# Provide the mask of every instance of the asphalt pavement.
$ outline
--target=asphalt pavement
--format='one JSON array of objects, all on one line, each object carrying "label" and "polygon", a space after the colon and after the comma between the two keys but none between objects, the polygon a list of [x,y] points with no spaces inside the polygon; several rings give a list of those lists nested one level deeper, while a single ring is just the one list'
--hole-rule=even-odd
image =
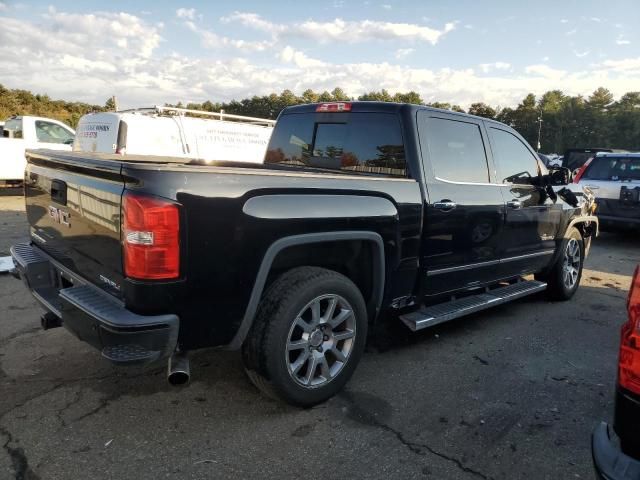
[{"label": "asphalt pavement", "polygon": [[[335,398],[313,409],[301,410],[265,398],[246,380],[238,353],[206,350],[192,354],[192,383],[186,388],[174,388],[165,383],[165,369],[116,369],[63,328],[46,331],[39,330],[40,310],[22,283],[6,274],[0,276],[0,479],[104,479],[215,478],[520,479],[593,478],[589,433],[600,420],[611,420],[620,324],[625,321],[625,301],[633,270],[640,260],[637,235],[603,234],[594,242],[577,295],[569,302],[551,303],[540,294],[418,333],[411,333],[399,324],[371,338],[366,354],[347,388]],[[0,194],[0,256],[8,254],[9,245],[28,236],[21,196]]]}]

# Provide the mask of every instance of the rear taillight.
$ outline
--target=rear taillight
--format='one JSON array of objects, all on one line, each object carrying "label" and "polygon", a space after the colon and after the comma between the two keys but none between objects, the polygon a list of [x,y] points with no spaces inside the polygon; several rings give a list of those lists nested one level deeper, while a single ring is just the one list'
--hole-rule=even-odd
[{"label": "rear taillight", "polygon": [[348,102],[332,102],[330,103],[325,103],[319,104],[316,108],[316,112],[347,112],[351,111],[352,104]]},{"label": "rear taillight", "polygon": [[627,302],[628,320],[622,327],[621,343],[619,359],[618,380],[620,386],[627,390],[640,395],[640,265],[635,270]]},{"label": "rear taillight", "polygon": [[124,266],[125,275],[130,278],[150,280],[173,279],[179,277],[180,261],[180,221],[179,208],[176,204],[166,200],[133,194],[125,192],[123,196],[123,226],[122,231]]},{"label": "rear taillight", "polygon": [[584,174],[586,170],[593,160],[593,158],[589,158],[578,171],[575,176],[573,180],[574,185],[575,184],[579,183],[580,180]]}]

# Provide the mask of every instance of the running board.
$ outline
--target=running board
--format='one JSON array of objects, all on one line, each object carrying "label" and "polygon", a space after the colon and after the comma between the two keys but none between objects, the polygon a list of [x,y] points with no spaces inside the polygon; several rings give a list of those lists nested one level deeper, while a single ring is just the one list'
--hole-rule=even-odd
[{"label": "running board", "polygon": [[547,289],[547,283],[533,280],[531,281],[523,281],[503,287],[497,288],[481,294],[466,297],[427,307],[423,307],[416,311],[401,315],[400,318],[412,331],[416,331],[495,306]]}]

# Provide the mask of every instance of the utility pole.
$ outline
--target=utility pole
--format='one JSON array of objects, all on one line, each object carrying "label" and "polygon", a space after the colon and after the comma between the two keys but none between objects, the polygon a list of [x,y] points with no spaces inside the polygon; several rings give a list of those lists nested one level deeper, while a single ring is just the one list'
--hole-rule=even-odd
[{"label": "utility pole", "polygon": [[117,101],[116,95],[112,96],[113,107],[115,112],[119,111],[118,110]]},{"label": "utility pole", "polygon": [[539,127],[538,132],[537,148],[537,152],[539,152],[541,147],[541,129],[543,120],[542,117],[542,113],[540,113],[540,115],[538,118]]}]

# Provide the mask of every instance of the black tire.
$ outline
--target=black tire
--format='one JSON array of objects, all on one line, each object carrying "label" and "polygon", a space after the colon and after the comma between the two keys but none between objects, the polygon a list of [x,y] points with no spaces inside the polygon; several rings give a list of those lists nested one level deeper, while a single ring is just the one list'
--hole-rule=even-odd
[{"label": "black tire", "polygon": [[[548,296],[551,300],[563,301],[571,299],[577,290],[579,286],[582,274],[585,256],[585,244],[581,234],[576,228],[572,227],[566,233],[560,245],[560,254],[554,264],[549,271],[544,274],[538,274],[534,277],[538,280],[545,281],[548,283],[546,291]],[[573,241],[577,243],[579,255],[579,264],[576,268],[575,264],[570,265],[577,270],[577,275],[573,284],[570,285],[565,281],[567,273],[565,270],[568,260],[568,254],[567,250],[570,244],[573,245]]]},{"label": "black tire", "polygon": [[[252,383],[268,396],[280,399],[295,406],[309,407],[325,401],[341,390],[353,373],[363,353],[367,335],[367,314],[365,302],[359,289],[350,279],[337,272],[317,267],[297,267],[283,274],[272,283],[263,296],[251,329],[243,346],[243,360],[247,374]],[[322,353],[322,346],[330,344],[343,332],[331,331],[323,338],[328,341],[316,347],[313,338],[316,331],[322,327],[331,330],[328,323],[314,327],[309,333],[302,333],[308,337],[307,346],[291,353],[287,347],[303,313],[312,311],[310,305],[318,304],[323,317],[328,315],[328,304],[333,298],[337,299],[336,320],[343,314],[349,315],[342,325],[346,329],[347,321],[353,328],[344,331],[353,333],[349,340],[335,340],[335,348],[328,348]],[[324,364],[317,364],[311,373],[311,360],[307,360],[301,371],[311,378],[320,371],[319,380],[329,378],[325,383],[303,385],[295,372],[290,373],[297,354],[301,358],[305,355],[325,358]],[[349,350],[345,362],[339,362],[333,352],[341,348],[346,349],[347,341]],[[326,373],[336,370],[335,376],[325,374],[324,366],[329,369]]]}]

